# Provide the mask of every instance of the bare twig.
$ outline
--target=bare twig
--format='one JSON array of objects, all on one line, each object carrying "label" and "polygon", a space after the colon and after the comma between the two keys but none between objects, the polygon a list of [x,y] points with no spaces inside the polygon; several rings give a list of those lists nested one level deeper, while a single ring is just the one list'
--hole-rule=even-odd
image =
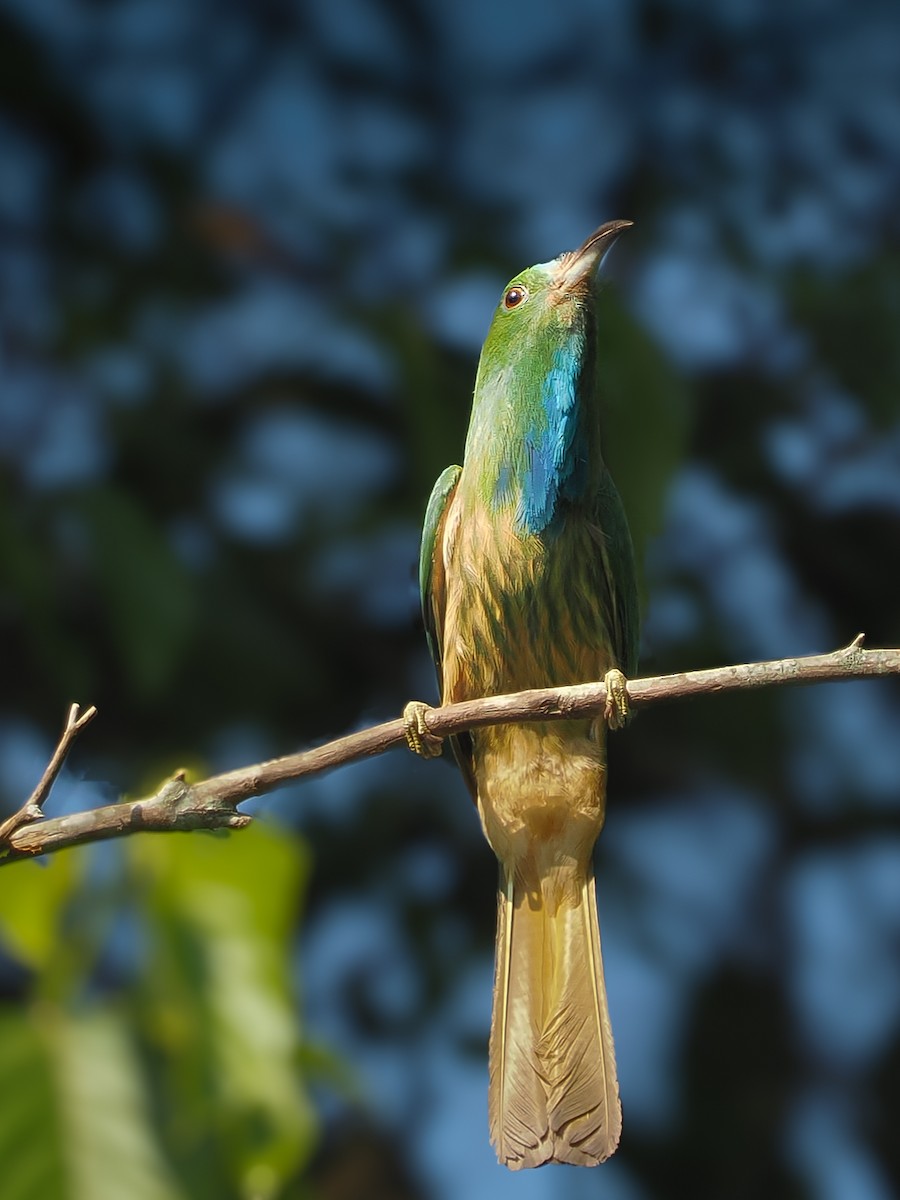
[{"label": "bare twig", "polygon": [[[406,745],[405,722],[398,718],[307,751],[239,769],[190,785],[180,771],[152,796],[33,824],[35,813],[17,823],[18,813],[0,828],[0,864],[78,844],[145,830],[161,831],[244,826],[251,818],[235,810],[239,803],[293,781]],[[629,681],[626,687],[630,703],[637,707],[661,700],[788,684],[805,684],[900,674],[900,649],[864,649],[861,634],[843,649],[824,655],[747,664]],[[425,719],[429,733],[441,737],[482,726],[515,722],[569,719],[602,713],[606,703],[606,687],[600,682],[566,687],[540,689],[470,701],[427,710]],[[61,743],[35,794],[43,802],[76,729]],[[91,708],[78,720],[85,724]]]},{"label": "bare twig", "polygon": [[35,789],[23,806],[0,825],[0,848],[9,841],[13,833],[20,828],[42,818],[42,808],[61,769],[71,746],[80,732],[96,715],[96,708],[92,706],[79,715],[79,705],[74,703],[69,708],[64,728],[52,757]]}]

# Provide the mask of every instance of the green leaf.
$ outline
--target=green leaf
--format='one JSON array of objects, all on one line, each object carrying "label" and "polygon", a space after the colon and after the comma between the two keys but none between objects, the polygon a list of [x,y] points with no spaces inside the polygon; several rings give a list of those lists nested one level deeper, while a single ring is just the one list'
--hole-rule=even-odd
[{"label": "green leaf", "polygon": [[618,303],[610,291],[601,291],[599,298],[599,381],[603,403],[604,455],[624,503],[639,565],[649,538],[659,531],[668,487],[684,458],[692,413],[690,396],[683,380],[658,347]]},{"label": "green leaf", "polygon": [[0,1013],[0,1121],[0,1156],[3,1200],[149,1200],[179,1200],[183,1197],[154,1136],[138,1062],[122,1018],[109,1009],[96,1009],[88,1015],[69,1017],[51,1006],[33,1006],[31,1010],[6,1009]]},{"label": "green leaf", "polygon": [[788,293],[794,320],[811,333],[820,359],[834,374],[842,387],[857,396],[875,421],[883,428],[892,428],[896,421],[900,388],[900,344],[896,335],[900,303],[900,257],[885,248],[884,252],[850,271],[831,276],[809,270],[797,271],[791,279]]},{"label": "green leaf", "polygon": [[[2,1190],[5,1200],[45,1200],[49,1197],[62,1200],[67,1196],[65,1164],[59,1131],[55,1080],[46,1044],[30,1014],[18,1008],[6,1007],[0,1009],[0,1116],[0,1162],[2,1166]],[[5,868],[1,875],[14,868]]]},{"label": "green leaf", "polygon": [[50,1026],[49,1040],[58,1089],[59,1117],[68,1170],[66,1191],[57,1195],[80,1200],[175,1200],[184,1195],[164,1158],[152,1129],[151,1115],[138,1060],[124,1020],[109,1009],[97,1009],[76,1017],[61,1017]]},{"label": "green leaf", "polygon": [[160,694],[173,675],[194,624],[195,600],[192,582],[160,528],[127,495],[112,489],[97,489],[84,494],[79,501],[88,526],[94,565],[115,650],[137,693],[151,698]]},{"label": "green leaf", "polygon": [[66,851],[53,855],[45,865],[30,860],[4,865],[0,871],[0,940],[11,954],[32,969],[43,970],[50,967],[59,942],[66,907],[80,879],[82,861],[76,852]]},{"label": "green leaf", "polygon": [[91,676],[91,665],[85,647],[66,624],[63,614],[65,589],[60,587],[56,557],[51,553],[44,512],[24,508],[5,480],[0,480],[0,588],[3,592],[7,623],[12,616],[16,622],[7,627],[20,630],[15,636],[26,645],[39,669],[35,674],[44,697],[51,682],[67,681],[66,692],[79,694]]},{"label": "green leaf", "polygon": [[227,840],[190,834],[143,840],[132,847],[135,863],[150,881],[147,903],[158,933],[151,963],[154,1049],[165,1064],[163,1089],[185,1098],[182,1129],[171,1131],[187,1161],[197,1153],[190,1130],[205,1137],[212,1128],[218,1159],[229,1165],[228,1178],[239,1180],[243,1195],[261,1199],[275,1195],[310,1155],[315,1129],[314,1116],[299,1071],[301,1040],[289,969],[293,927],[308,874],[308,859],[304,844],[288,833],[256,824]]}]

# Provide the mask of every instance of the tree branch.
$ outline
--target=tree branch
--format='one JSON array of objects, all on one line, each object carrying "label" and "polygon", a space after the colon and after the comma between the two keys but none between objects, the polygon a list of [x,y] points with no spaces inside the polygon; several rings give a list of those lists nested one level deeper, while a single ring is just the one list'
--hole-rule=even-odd
[{"label": "tree branch", "polygon": [[[29,801],[0,827],[0,865],[78,844],[137,832],[243,827],[251,817],[235,810],[240,802],[301,778],[366,758],[407,743],[404,719],[387,722],[300,753],[231,771],[193,784],[179,771],[150,797],[42,821],[41,808],[73,740],[96,712],[92,707],[80,716],[73,704],[62,738],[41,780]],[[626,687],[630,703],[637,708],[656,701],[787,684],[805,684],[900,674],[900,649],[864,649],[862,633],[847,646],[830,654],[739,665],[629,681]],[[488,725],[585,717],[604,712],[607,688],[599,682],[565,687],[538,689],[428,709],[425,718],[429,733],[441,737]]]},{"label": "tree branch", "polygon": [[0,825],[0,848],[9,841],[16,830],[42,818],[42,807],[62,767],[69,750],[79,733],[96,715],[96,708],[92,706],[79,715],[79,706],[73,702],[69,709],[62,734],[50,761],[34,791],[22,807]]}]

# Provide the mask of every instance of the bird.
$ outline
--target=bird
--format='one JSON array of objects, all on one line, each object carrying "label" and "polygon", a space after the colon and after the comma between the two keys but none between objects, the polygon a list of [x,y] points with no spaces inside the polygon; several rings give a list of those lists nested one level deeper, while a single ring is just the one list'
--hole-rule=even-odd
[{"label": "bird", "polygon": [[[444,704],[533,688],[606,680],[608,705],[601,716],[487,726],[452,738],[452,749],[477,806],[484,833],[499,862],[498,909],[488,1094],[490,1136],[500,1162],[513,1170],[557,1163],[595,1166],[614,1153],[621,1133],[621,1108],[602,963],[592,858],[605,815],[607,727],[618,727],[628,716],[626,677],[635,670],[638,641],[638,602],[633,548],[623,506],[601,453],[597,367],[597,267],[629,220],[602,224],[579,248],[518,273],[505,288],[493,315],[480,356],[462,466],[449,466],[438,478],[427,507],[421,545],[419,578],[424,622]],[[441,741],[427,731],[427,706],[413,700],[404,711],[409,746],[427,756],[441,752]]]}]

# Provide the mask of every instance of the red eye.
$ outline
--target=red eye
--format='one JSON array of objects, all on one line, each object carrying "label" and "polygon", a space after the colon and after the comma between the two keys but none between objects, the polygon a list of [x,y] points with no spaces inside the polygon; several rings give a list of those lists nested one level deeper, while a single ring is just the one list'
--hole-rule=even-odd
[{"label": "red eye", "polygon": [[518,307],[526,301],[528,297],[528,291],[523,285],[516,285],[509,288],[504,297],[504,307],[508,310]]}]

